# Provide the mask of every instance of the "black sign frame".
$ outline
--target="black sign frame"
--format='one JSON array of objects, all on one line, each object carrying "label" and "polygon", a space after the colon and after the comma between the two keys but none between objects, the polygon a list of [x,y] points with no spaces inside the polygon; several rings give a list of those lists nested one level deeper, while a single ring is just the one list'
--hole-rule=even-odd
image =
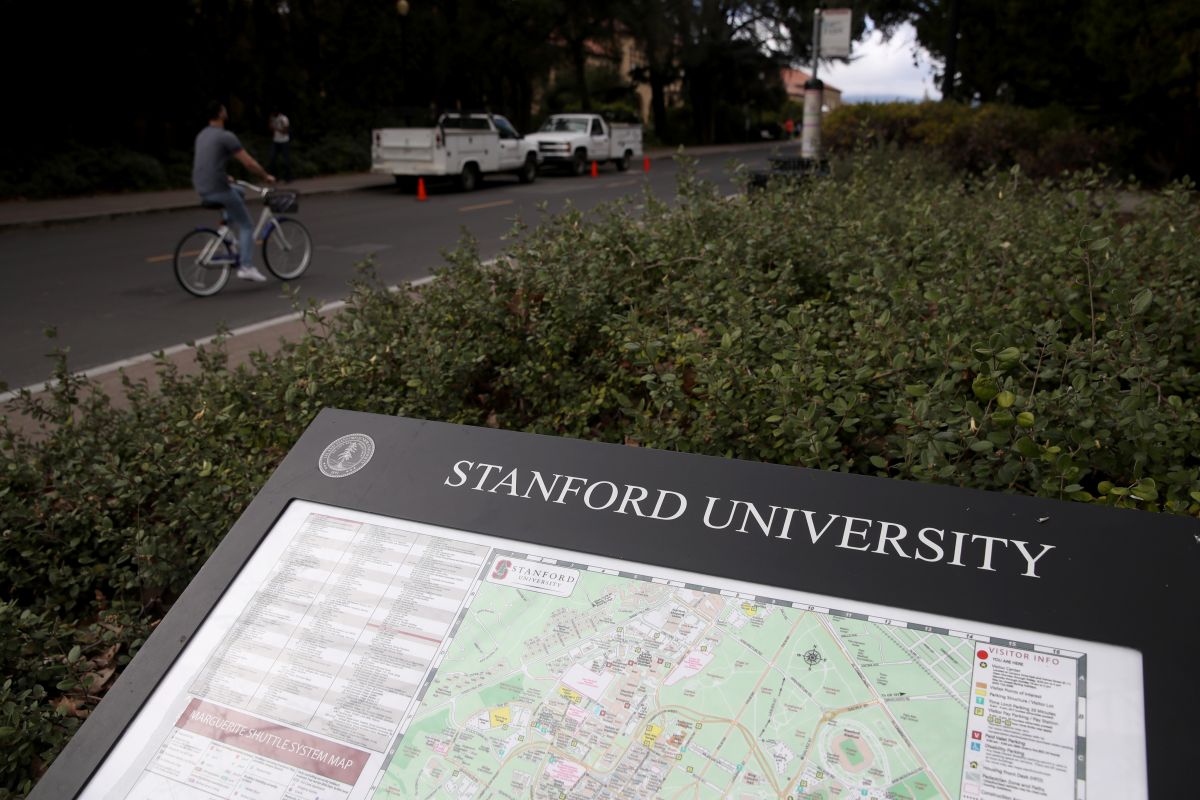
[{"label": "black sign frame", "polygon": [[[1193,760],[1190,726],[1200,715],[1195,659],[1200,628],[1200,523],[1196,519],[942,486],[327,409],[314,420],[118,680],[31,793],[33,800],[74,797],[81,791],[277,519],[297,499],[614,558],[1134,648],[1142,653],[1149,790],[1152,796],[1184,796],[1192,786],[1179,767]],[[693,514],[673,520],[595,513],[580,503],[539,502],[458,486],[453,466],[461,460],[668,489],[700,502],[711,496],[917,525],[935,523],[946,530],[1052,545],[1035,578],[1023,573],[1030,566],[998,548],[987,571],[976,562],[962,568],[808,543],[809,532],[795,527],[791,542],[757,532],[706,529]],[[349,434],[367,434],[375,446],[369,463],[354,474],[334,479],[321,472],[318,461],[331,442]],[[846,575],[854,575],[855,592],[846,592]]]}]

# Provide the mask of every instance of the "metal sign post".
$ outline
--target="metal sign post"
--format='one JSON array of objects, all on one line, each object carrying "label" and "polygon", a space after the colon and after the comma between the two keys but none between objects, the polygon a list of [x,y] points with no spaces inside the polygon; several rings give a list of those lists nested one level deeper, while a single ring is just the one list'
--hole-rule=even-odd
[{"label": "metal sign post", "polygon": [[820,158],[821,144],[821,114],[823,85],[818,76],[821,41],[821,25],[822,9],[814,10],[812,76],[805,84],[805,98],[803,115],[801,145],[801,154],[803,158],[815,161]]},{"label": "metal sign post", "polygon": [[814,13],[812,76],[805,84],[805,99],[801,145],[802,158],[819,161],[821,157],[821,120],[823,104],[823,84],[818,77],[819,61],[821,57],[834,58],[844,58],[849,56],[850,50],[852,13],[851,9],[830,9],[824,10],[817,8]]}]

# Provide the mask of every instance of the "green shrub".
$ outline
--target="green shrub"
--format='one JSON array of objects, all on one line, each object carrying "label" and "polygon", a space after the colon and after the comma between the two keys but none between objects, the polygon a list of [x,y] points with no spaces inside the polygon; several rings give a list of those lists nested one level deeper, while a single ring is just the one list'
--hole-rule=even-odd
[{"label": "green shrub", "polygon": [[[92,147],[69,145],[54,154],[0,164],[0,197],[18,197],[32,199],[103,193],[187,188],[191,187],[192,152],[171,150],[160,158],[121,147]],[[291,149],[293,178],[367,170],[370,166],[369,137],[365,133],[361,136],[331,135],[315,140],[298,140]],[[264,167],[268,165],[270,154],[270,137],[251,134],[241,137],[244,145]],[[231,173],[246,174],[243,168],[231,162]]]},{"label": "green shrub", "polygon": [[923,148],[937,154],[954,168],[978,172],[990,167],[1005,168],[1019,164],[1026,175],[1034,178],[1059,176],[1064,171],[1082,170],[1101,163],[1112,163],[1120,154],[1120,144],[1114,131],[1088,131],[1063,109],[1052,108],[1033,110],[1000,104],[988,104],[976,107],[945,103],[926,102],[921,104],[903,103],[859,104],[841,106],[829,114],[823,129],[823,141],[833,153],[847,153],[866,147],[884,146]]},{"label": "green shrub", "polygon": [[30,158],[5,165],[0,183],[3,195],[36,198],[107,192],[154,190],[168,188],[167,174],[163,164],[157,158],[120,147],[89,147],[69,144],[59,152],[44,157]]},{"label": "green shrub", "polygon": [[924,141],[930,135],[917,132],[920,125],[931,126],[937,118],[961,114],[961,107],[948,104],[925,103],[919,104],[893,102],[876,104],[872,103],[842,105],[827,114],[822,123],[822,142],[832,153],[847,153],[857,149],[881,145],[910,146]]},{"label": "green shrub", "polygon": [[331,135],[320,139],[308,146],[303,142],[298,142],[292,153],[298,153],[312,164],[311,174],[316,175],[369,170],[371,164],[369,131],[364,131],[362,135],[357,136],[341,135]]},{"label": "green shrub", "polygon": [[0,745],[8,756],[0,767],[0,796],[24,795],[31,789],[37,775],[45,768],[94,707],[96,696],[103,694],[149,633],[149,625],[136,613],[109,608],[100,600],[94,622],[74,624],[62,622],[49,613],[19,608],[15,601],[0,602],[0,668],[5,676],[0,684]]},{"label": "green shrub", "polygon": [[685,173],[678,204],[646,197],[587,216],[571,209],[531,229],[517,225],[506,257],[484,265],[469,242],[450,254],[439,279],[415,293],[386,291],[365,271],[335,319],[307,310],[308,334],[277,352],[232,369],[219,344],[202,350],[200,371],[185,376],[163,363],[160,389],[129,385],[129,408],[118,410],[60,365],[61,387],[46,396],[17,402],[48,425],[36,438],[5,429],[0,439],[0,651],[5,687],[0,695],[0,733],[17,753],[0,771],[0,797],[23,792],[101,693],[78,688],[130,656],[315,414],[327,406],[561,435],[1200,516],[1200,344],[1192,314],[1200,298],[1199,212],[1189,184],[1146,195],[1136,215],[1121,212],[1105,176],[1081,173],[1054,185],[1027,180],[1020,169],[965,177],[928,158],[870,156],[838,165],[837,178],[730,199]]}]

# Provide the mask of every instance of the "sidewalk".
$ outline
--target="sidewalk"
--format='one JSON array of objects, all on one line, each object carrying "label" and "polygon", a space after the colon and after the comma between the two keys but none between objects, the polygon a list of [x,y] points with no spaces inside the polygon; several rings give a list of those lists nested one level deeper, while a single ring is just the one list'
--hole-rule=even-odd
[{"label": "sidewalk", "polygon": [[[16,200],[0,201],[0,228],[32,226],[190,208],[198,206],[198,197],[190,188],[164,191],[99,195],[47,200],[22,201]],[[334,193],[392,185],[391,176],[374,174],[367,172],[324,176],[297,180],[283,186],[306,195]],[[684,152],[691,155],[711,155],[779,144],[775,142],[687,147]],[[656,147],[646,149],[646,155],[655,160],[671,158],[677,152],[675,148]]]},{"label": "sidewalk", "polygon": [[[198,207],[199,203],[196,193],[191,189],[86,196],[49,200],[0,202],[0,228],[39,225]],[[388,176],[365,173],[356,173],[295,180],[282,186],[306,195],[350,191],[367,187],[389,185],[393,180]]]}]

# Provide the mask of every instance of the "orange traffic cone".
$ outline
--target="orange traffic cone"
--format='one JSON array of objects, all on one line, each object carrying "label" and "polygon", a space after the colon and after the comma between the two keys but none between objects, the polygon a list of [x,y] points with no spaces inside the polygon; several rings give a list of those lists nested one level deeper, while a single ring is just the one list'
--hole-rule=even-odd
[{"label": "orange traffic cone", "polygon": [[419,178],[417,186],[417,195],[416,199],[419,201],[423,201],[427,200],[427,195],[425,183],[423,178]]},{"label": "orange traffic cone", "polygon": [[595,178],[598,177],[598,163],[593,159],[591,167],[591,177]]},{"label": "orange traffic cone", "polygon": [[643,172],[647,174],[650,170],[650,166],[651,162],[649,156],[644,157],[643,164]]}]

